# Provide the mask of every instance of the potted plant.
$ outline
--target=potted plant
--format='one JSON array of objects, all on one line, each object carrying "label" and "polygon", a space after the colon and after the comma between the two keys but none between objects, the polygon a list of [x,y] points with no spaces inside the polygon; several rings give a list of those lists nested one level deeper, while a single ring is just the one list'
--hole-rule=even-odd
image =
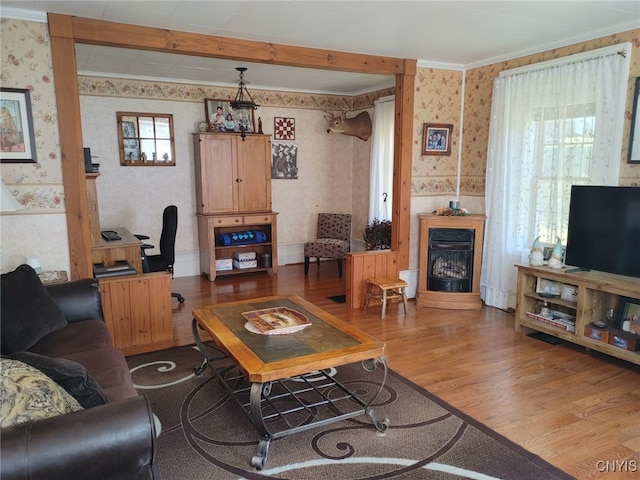
[{"label": "potted plant", "polygon": [[366,250],[389,249],[391,242],[391,220],[379,220],[375,218],[369,223],[368,223],[364,231],[363,236]]}]

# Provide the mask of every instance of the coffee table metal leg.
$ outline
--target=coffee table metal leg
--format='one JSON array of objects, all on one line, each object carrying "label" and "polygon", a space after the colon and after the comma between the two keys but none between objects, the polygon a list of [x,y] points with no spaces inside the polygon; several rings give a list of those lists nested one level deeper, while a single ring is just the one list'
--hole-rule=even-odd
[{"label": "coffee table metal leg", "polygon": [[258,447],[255,455],[252,459],[252,465],[259,470],[263,468],[266,463],[268,453],[268,449],[271,439],[271,435],[268,431],[263,418],[261,401],[263,394],[267,397],[270,395],[271,387],[271,382],[267,383],[251,383],[249,416],[251,421],[257,430],[260,436]]},{"label": "coffee table metal leg", "polygon": [[206,369],[207,365],[209,365],[211,361],[219,360],[227,357],[217,349],[216,350],[220,352],[220,356],[216,357],[212,357],[209,353],[207,347],[203,343],[199,335],[198,329],[199,327],[196,319],[194,318],[192,321],[192,331],[195,343],[202,354],[204,358],[202,364],[198,367],[194,367],[193,371],[196,376],[200,376]]},{"label": "coffee table metal leg", "polygon": [[251,464],[258,470],[262,470],[266,464],[267,457],[268,453],[268,449],[271,439],[270,435],[264,435],[260,437],[260,438],[256,454],[252,458]]},{"label": "coffee table metal leg", "polygon": [[375,401],[384,388],[388,371],[388,367],[385,356],[382,356],[377,358],[363,361],[362,366],[365,371],[371,372],[375,370],[379,361],[383,367],[383,377],[380,388],[376,394],[364,407],[364,411],[372,420],[376,428],[379,432],[383,433],[389,428],[389,421],[386,417],[381,420],[380,421],[371,406]]}]

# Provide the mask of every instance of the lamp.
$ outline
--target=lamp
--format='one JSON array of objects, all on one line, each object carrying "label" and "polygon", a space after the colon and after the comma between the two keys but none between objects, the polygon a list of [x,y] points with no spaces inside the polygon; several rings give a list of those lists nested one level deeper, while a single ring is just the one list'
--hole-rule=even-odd
[{"label": "lamp", "polygon": [[239,122],[238,122],[243,142],[245,140],[247,128],[250,123],[249,113],[252,111],[257,109],[259,105],[256,104],[247,89],[243,80],[245,71],[248,69],[244,67],[237,67],[236,70],[240,72],[239,74],[240,80],[237,94],[234,101],[230,102],[230,107],[234,110],[238,112],[239,118]]},{"label": "lamp", "polygon": [[6,186],[2,180],[1,185],[1,192],[0,211],[5,212],[11,212],[20,210],[23,208],[21,204],[17,202],[17,201]]}]

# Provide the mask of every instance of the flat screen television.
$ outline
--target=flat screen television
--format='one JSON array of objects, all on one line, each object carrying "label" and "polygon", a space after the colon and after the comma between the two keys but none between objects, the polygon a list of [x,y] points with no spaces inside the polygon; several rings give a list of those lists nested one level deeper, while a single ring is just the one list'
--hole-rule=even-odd
[{"label": "flat screen television", "polygon": [[571,191],[565,264],[584,270],[595,270],[640,278],[640,187],[589,186],[573,185]]}]

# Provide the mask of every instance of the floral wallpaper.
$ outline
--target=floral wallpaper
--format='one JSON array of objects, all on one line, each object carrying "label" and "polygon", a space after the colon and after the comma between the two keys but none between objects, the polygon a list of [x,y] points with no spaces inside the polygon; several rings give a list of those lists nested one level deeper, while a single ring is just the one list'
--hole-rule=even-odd
[{"label": "floral wallpaper", "polygon": [[57,213],[64,212],[64,196],[57,122],[57,110],[52,73],[52,62],[47,24],[8,19],[2,19],[0,23],[1,35],[1,44],[0,82],[3,87],[29,89],[36,146],[37,163],[21,164],[2,164],[0,172],[6,185],[25,209],[27,213]]},{"label": "floral wallpaper", "polygon": [[[237,92],[235,88],[183,84],[177,83],[108,78],[87,76],[79,76],[79,91],[81,95],[90,95],[137,98],[142,99],[160,99],[176,101],[202,102],[204,98],[227,99],[233,99]],[[357,97],[289,92],[258,90],[251,90],[252,95],[257,104],[273,107],[285,107],[334,111],[349,111],[372,106],[375,99],[389,94],[389,90],[380,91]]]},{"label": "floral wallpaper", "polygon": [[476,183],[484,182],[488,141],[488,127],[490,120],[493,81],[501,71],[519,67],[625,42],[632,42],[632,51],[627,53],[630,57],[630,69],[623,135],[623,147],[621,155],[620,185],[640,185],[640,165],[626,163],[628,152],[632,106],[636,77],[640,76],[640,30],[632,30],[569,46],[473,69],[467,71],[465,95],[463,160],[461,170],[462,183],[461,190],[467,193],[466,188],[475,188]]},{"label": "floral wallpaper", "polygon": [[[415,83],[414,114],[414,127],[412,157],[412,196],[439,195],[455,196],[457,188],[457,178],[460,128],[460,111],[462,72],[458,71],[429,68],[418,68]],[[452,124],[453,128],[450,139],[451,155],[422,155],[423,127],[425,123],[437,123]]]}]

